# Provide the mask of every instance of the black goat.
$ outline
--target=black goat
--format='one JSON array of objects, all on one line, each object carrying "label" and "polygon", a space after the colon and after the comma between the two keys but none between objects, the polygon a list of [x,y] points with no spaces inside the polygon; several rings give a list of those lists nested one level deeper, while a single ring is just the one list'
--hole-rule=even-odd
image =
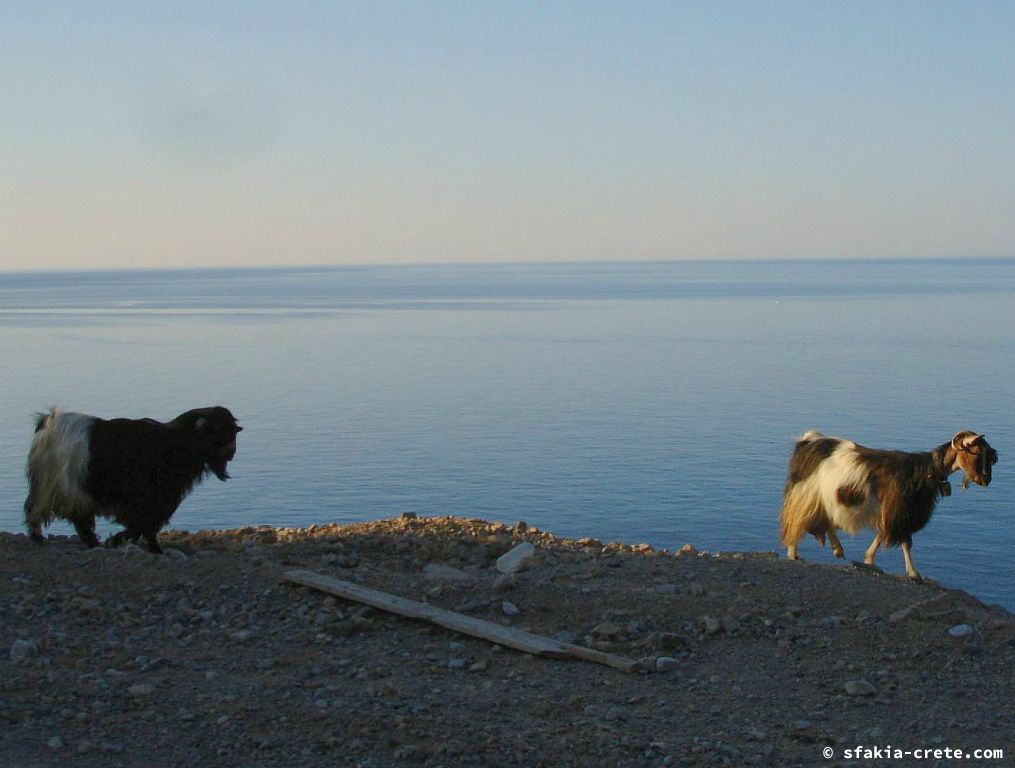
[{"label": "black goat", "polygon": [[150,419],[106,419],[54,409],[39,416],[27,463],[29,492],[24,505],[26,526],[32,539],[42,542],[42,528],[58,517],[72,522],[81,541],[91,548],[98,545],[94,522],[97,516],[114,519],[125,527],[110,539],[114,545],[144,536],[152,552],[162,552],[156,537],[194,485],[211,472],[221,480],[228,479],[227,464],[236,454],[236,436],[241,429],[229,409],[217,406],[187,411],[166,424]]}]

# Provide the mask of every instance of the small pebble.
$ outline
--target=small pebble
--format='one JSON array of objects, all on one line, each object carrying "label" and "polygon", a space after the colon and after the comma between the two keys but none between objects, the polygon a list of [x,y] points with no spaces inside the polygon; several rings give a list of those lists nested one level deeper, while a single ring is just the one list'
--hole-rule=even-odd
[{"label": "small pebble", "polygon": [[853,696],[870,697],[875,695],[877,690],[873,684],[864,679],[847,681],[844,686],[847,694]]},{"label": "small pebble", "polygon": [[38,655],[38,646],[33,641],[18,638],[14,641],[10,648],[10,660],[15,661],[23,660]]}]

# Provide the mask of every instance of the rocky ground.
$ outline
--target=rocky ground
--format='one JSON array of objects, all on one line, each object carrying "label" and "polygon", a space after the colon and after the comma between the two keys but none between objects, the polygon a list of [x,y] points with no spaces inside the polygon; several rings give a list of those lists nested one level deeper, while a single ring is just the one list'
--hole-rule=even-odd
[{"label": "rocky ground", "polygon": [[[155,557],[137,548],[84,550],[74,539],[54,538],[40,548],[19,535],[0,533],[0,764],[12,768],[65,765],[85,768],[119,766],[453,766],[906,765],[906,759],[862,761],[846,757],[846,749],[1004,749],[1006,763],[1015,752],[1015,617],[961,593],[857,568],[782,561],[773,554],[669,553],[591,540],[567,540],[527,527],[452,518],[404,518],[367,524],[162,534],[167,554]],[[630,675],[586,661],[538,658],[282,582],[281,574],[299,567],[642,661],[642,671]],[[523,540],[535,544],[537,555],[518,575],[500,578],[494,561]],[[910,764],[952,764],[945,757]]]}]

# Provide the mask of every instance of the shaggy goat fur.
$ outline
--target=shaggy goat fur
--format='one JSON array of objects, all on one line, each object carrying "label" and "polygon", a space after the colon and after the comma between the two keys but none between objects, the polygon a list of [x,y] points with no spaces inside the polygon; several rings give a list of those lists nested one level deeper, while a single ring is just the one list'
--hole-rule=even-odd
[{"label": "shaggy goat fur", "polygon": [[789,559],[797,559],[797,543],[809,532],[823,545],[827,536],[837,557],[843,557],[843,548],[835,532],[841,528],[853,535],[862,528],[874,528],[875,537],[865,556],[865,563],[872,566],[878,547],[902,547],[907,573],[913,579],[920,578],[911,559],[912,536],[928,523],[938,498],[950,494],[949,475],[960,470],[964,471],[963,489],[972,482],[985,487],[991,482],[991,467],[997,460],[997,453],[979,433],[960,431],[951,440],[924,454],[870,449],[846,440],[811,431],[798,440],[790,460],[781,513],[780,538]]},{"label": "shaggy goat fur", "polygon": [[39,416],[27,463],[29,492],[24,505],[26,526],[32,539],[42,542],[42,529],[58,517],[72,522],[82,542],[90,546],[96,546],[95,517],[112,518],[125,527],[110,540],[115,544],[144,536],[152,552],[161,552],[156,537],[194,485],[210,473],[225,481],[228,477],[226,466],[235,454],[237,433],[242,430],[228,409],[218,406],[187,411],[166,424],[150,419],[105,419],[53,409]]}]

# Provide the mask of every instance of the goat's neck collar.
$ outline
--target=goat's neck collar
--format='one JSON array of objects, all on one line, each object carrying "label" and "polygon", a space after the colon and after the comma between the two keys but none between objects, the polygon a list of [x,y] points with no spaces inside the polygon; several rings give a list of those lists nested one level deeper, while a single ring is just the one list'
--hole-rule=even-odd
[{"label": "goat's neck collar", "polygon": [[959,468],[955,466],[956,450],[947,442],[931,452],[931,469],[928,475],[928,479],[935,487],[936,492],[942,496],[951,496],[951,486],[948,477]]}]

